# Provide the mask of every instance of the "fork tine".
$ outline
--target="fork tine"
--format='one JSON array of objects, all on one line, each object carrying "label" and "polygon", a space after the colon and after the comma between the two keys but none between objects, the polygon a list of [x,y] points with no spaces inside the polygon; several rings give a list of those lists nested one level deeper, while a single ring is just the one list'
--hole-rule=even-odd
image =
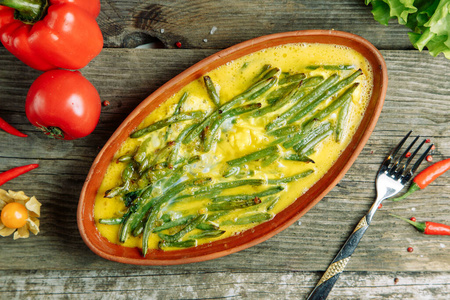
[{"label": "fork tine", "polygon": [[[405,184],[412,178],[414,174],[417,170],[420,165],[426,157],[431,150],[433,146],[433,144],[431,144],[415,163],[411,169],[407,173],[407,174],[402,177],[402,183]],[[423,145],[425,141],[421,143],[420,147],[416,150],[414,154],[417,153],[418,149]]]},{"label": "fork tine", "polygon": [[[392,168],[392,170],[396,170],[397,168],[410,150],[417,141],[419,138],[419,136],[417,136],[410,144],[407,148],[398,158],[394,164]],[[414,155],[411,155],[405,164],[399,169],[398,170],[399,173],[402,173],[411,160],[413,156]],[[421,147],[420,145],[419,148]]]},{"label": "fork tine", "polygon": [[387,167],[390,163],[391,161],[403,145],[412,132],[412,129],[396,146],[386,158],[382,164],[382,167]]},{"label": "fork tine", "polygon": [[[419,146],[416,149],[408,158],[406,161],[398,171],[399,174],[402,174],[406,169],[409,165],[420,149],[426,141],[427,140],[423,140]],[[407,151],[404,151],[407,153],[415,142],[418,140],[419,136],[417,136],[415,140],[411,143],[410,147],[408,147]],[[404,155],[406,155],[405,153]]]},{"label": "fork tine", "polygon": [[431,150],[434,144],[431,144],[428,148],[416,162],[412,168],[411,171],[412,174],[416,173],[415,172],[426,157]]}]

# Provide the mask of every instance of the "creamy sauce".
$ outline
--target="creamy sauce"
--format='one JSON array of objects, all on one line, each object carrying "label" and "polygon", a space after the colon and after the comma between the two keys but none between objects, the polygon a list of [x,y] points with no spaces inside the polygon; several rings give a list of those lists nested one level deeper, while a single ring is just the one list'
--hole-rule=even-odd
[{"label": "creamy sauce", "polygon": [[[354,81],[360,83],[353,93],[347,122],[344,127],[343,138],[337,143],[334,133],[317,145],[309,156],[315,163],[310,163],[280,159],[267,166],[262,166],[261,160],[250,162],[241,167],[238,177],[223,178],[223,174],[229,167],[226,162],[268,147],[276,138],[267,133],[265,126],[291,106],[289,105],[260,117],[251,117],[252,112],[237,117],[222,124],[219,131],[220,139],[207,154],[203,152],[201,141],[197,138],[191,143],[180,148],[179,159],[200,155],[200,160],[185,167],[185,174],[179,181],[200,177],[212,177],[212,183],[241,179],[276,179],[288,177],[311,169],[315,172],[296,181],[276,185],[285,189],[276,195],[261,198],[262,204],[235,210],[211,222],[226,232],[219,237],[198,239],[198,245],[237,234],[259,224],[233,225],[233,220],[257,212],[267,212],[273,216],[287,207],[322,177],[333,164],[350,141],[361,120],[372,92],[372,71],[368,63],[360,53],[348,48],[334,45],[316,44],[289,44],[253,53],[231,62],[208,73],[219,92],[221,104],[225,103],[248,88],[252,84],[264,65],[269,64],[282,70],[280,79],[289,74],[305,73],[307,77],[322,76],[326,79],[332,74],[337,73],[341,80],[361,68],[363,74]],[[141,247],[142,235],[135,237],[130,235],[123,244],[118,239],[120,225],[111,225],[99,224],[97,220],[120,217],[128,210],[121,196],[105,198],[105,192],[122,184],[121,175],[127,163],[116,163],[117,158],[135,153],[140,144],[145,140],[150,139],[148,151],[153,152],[166,146],[166,127],[141,137],[128,139],[122,146],[111,163],[97,195],[94,212],[98,230],[109,241],[129,247]],[[215,107],[209,97],[202,78],[186,86],[149,115],[137,129],[143,128],[172,115],[179,100],[184,93],[188,91],[188,98],[181,108],[181,112],[201,110],[211,112]],[[172,219],[202,213],[210,213],[207,208],[212,202],[211,198],[218,195],[209,195],[209,197],[190,197],[162,207],[160,215],[169,214]],[[250,186],[249,185],[221,191],[220,196],[265,191],[269,186]],[[167,141],[174,141],[182,130],[191,124],[200,122],[196,120],[171,124]],[[263,107],[267,105],[266,97],[280,86],[276,85],[251,103],[261,103]],[[324,119],[323,123],[328,122],[335,127],[339,112],[339,108]],[[350,70],[330,70],[324,67],[310,68],[318,66],[339,65],[351,66]],[[149,242],[149,248],[158,248],[159,236],[152,232]],[[293,153],[293,149],[284,149],[280,143],[278,149],[281,158]],[[317,107],[313,113],[329,105],[337,96],[332,96]],[[182,241],[203,231],[199,229],[195,229],[186,235]],[[182,227],[164,231],[165,235],[178,232]],[[152,196],[156,197],[161,194],[161,189],[155,187]],[[295,123],[301,125],[303,121],[311,117],[311,113]],[[278,197],[276,203],[267,210],[269,205]],[[311,86],[305,92],[315,89]]]}]

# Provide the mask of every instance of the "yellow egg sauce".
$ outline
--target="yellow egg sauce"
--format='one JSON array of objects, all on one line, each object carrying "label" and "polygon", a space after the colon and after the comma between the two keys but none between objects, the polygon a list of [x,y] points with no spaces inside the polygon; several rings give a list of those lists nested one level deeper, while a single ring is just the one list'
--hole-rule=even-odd
[{"label": "yellow egg sauce", "polygon": [[[282,73],[276,74],[278,82],[258,98],[237,103],[233,108],[251,103],[261,103],[262,108],[267,107],[271,93],[283,87],[282,79],[292,74],[305,73],[306,79],[320,75],[325,80],[336,73],[340,80],[361,69],[363,73],[352,82],[360,82],[352,94],[347,117],[344,124],[342,138],[337,142],[336,132],[340,107],[315,124],[329,124],[333,132],[306,154],[310,161],[298,161],[283,159],[296,153],[292,147],[285,149],[282,144],[274,142],[281,137],[271,135],[266,126],[289,109],[295,102],[289,103],[274,111],[258,117],[252,116],[253,111],[229,119],[222,123],[210,150],[205,153],[202,138],[208,132],[204,132],[187,144],[181,144],[178,155],[178,161],[199,155],[199,160],[192,163],[185,163],[182,176],[172,186],[193,178],[211,178],[210,184],[247,179],[262,179],[267,184],[257,185],[248,185],[201,194],[194,194],[200,187],[188,187],[159,207],[154,227],[187,216],[197,216],[203,214],[209,217],[202,222],[213,227],[221,235],[203,238],[202,233],[209,230],[198,226],[189,230],[182,225],[150,234],[148,242],[149,249],[180,249],[175,245],[164,247],[161,236],[174,235],[183,230],[187,231],[177,241],[195,240],[194,246],[238,234],[261,223],[257,221],[241,225],[242,219],[257,214],[271,216],[262,221],[267,221],[281,211],[285,209],[322,177],[333,164],[350,141],[362,118],[371,95],[373,76],[369,64],[362,55],[352,49],[336,45],[316,44],[289,44],[253,53],[222,66],[208,73],[220,97],[220,105],[226,103],[246,90],[257,81],[265,65],[280,68]],[[117,162],[120,157],[134,157],[143,141],[147,141],[146,153],[153,156],[177,138],[184,129],[203,120],[203,118],[175,123],[137,138],[128,138],[121,147],[108,169],[96,198],[94,213],[97,227],[100,233],[110,241],[128,247],[142,247],[142,233],[135,236],[129,232],[124,242],[118,241],[122,225],[99,224],[99,219],[122,218],[129,210],[123,199],[125,191],[113,197],[105,197],[105,193],[116,187],[124,185],[122,174],[129,162]],[[136,130],[141,129],[172,116],[183,93],[188,95],[179,112],[205,111],[205,116],[217,109],[207,91],[202,77],[186,86],[149,115]],[[283,190],[271,195],[255,197],[254,203],[246,207],[210,211],[218,197],[229,195],[254,194],[277,187]],[[268,157],[256,159],[239,166],[236,174],[224,177],[230,166],[227,162],[269,147],[275,145],[278,154],[271,164]],[[164,187],[163,180],[141,179],[147,175],[137,174],[126,191],[142,189],[149,185],[154,185],[150,198],[157,198],[170,192],[171,187]],[[274,129],[292,125],[302,126],[317,112],[325,108],[345,90],[348,86],[323,101],[309,113],[292,124],[283,123]],[[280,182],[270,185],[269,181],[290,177],[312,169],[311,174],[290,182]],[[314,91],[316,86],[304,87],[304,95]],[[172,170],[166,169],[169,178],[176,166]],[[291,135],[285,140],[291,140]]]}]

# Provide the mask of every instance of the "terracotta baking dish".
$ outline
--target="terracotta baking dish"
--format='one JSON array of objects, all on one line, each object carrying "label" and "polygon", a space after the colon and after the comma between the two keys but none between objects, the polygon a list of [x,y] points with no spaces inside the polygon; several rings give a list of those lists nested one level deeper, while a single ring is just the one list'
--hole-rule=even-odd
[{"label": "terracotta baking dish", "polygon": [[[106,259],[123,263],[143,265],[169,265],[190,263],[208,260],[220,257],[251,247],[268,239],[286,228],[296,221],[317,203],[337,184],[347,171],[360,153],[371,134],[382,109],[388,82],[386,66],[383,58],[379,51],[368,41],[358,36],[346,32],[318,30],[310,30],[274,34],[257,38],[241,43],[219,52],[201,61],[183,72],[168,82],[144,100],[123,122],[107,142],[93,163],[82,190],[78,206],[77,218],[79,230],[84,241],[93,252]],[[173,251],[150,250],[146,257],[142,256],[139,248],[129,248],[111,243],[97,231],[94,221],[94,205],[96,193],[102,181],[108,166],[116,152],[129,135],[151,111],[190,82],[197,79],[212,70],[230,61],[259,50],[289,43],[321,43],[343,45],[354,49],[362,54],[369,61],[374,73],[374,83],[373,94],[363,119],[356,133],[348,146],[330,170],[309,190],[286,209],[275,216],[272,220],[259,225],[238,235],[193,248]]]}]

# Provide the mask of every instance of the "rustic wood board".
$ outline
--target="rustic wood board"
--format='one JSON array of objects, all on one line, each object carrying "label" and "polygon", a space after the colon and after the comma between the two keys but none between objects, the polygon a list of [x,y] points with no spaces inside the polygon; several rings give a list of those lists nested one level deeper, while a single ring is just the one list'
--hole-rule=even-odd
[{"label": "rustic wood board", "polygon": [[[70,272],[50,271],[0,271],[0,276],[6,277],[4,285],[0,284],[0,298],[5,299],[118,299],[279,299],[305,299],[308,294],[319,279],[321,274],[312,272],[271,270],[258,272],[245,272],[235,271],[219,272],[192,271],[188,273],[181,271],[155,272],[151,270],[117,271],[74,271]],[[448,280],[448,273],[410,272],[399,272],[344,272],[330,294],[329,299],[430,299],[434,300],[447,299],[450,292],[450,284]]]},{"label": "rustic wood board", "polygon": [[[2,138],[7,140],[7,146],[1,150],[0,165],[2,170],[29,163],[40,163],[39,168],[7,183],[1,188],[25,191],[28,195],[35,195],[42,203],[41,233],[28,239],[14,241],[10,238],[0,238],[0,268],[6,275],[11,270],[96,270],[101,274],[107,270],[128,270],[156,272],[178,272],[182,274],[194,272],[275,272],[323,271],[361,218],[369,208],[375,195],[374,180],[379,164],[394,143],[410,129],[433,140],[436,144],[435,161],[449,156],[450,133],[448,104],[450,100],[450,82],[442,79],[447,77],[450,69],[450,61],[442,57],[434,58],[427,54],[414,51],[381,51],[387,62],[390,81],[385,106],[372,137],[353,166],[336,188],[298,222],[268,241],[241,252],[211,261],[190,265],[166,267],[140,267],[109,262],[93,254],[84,244],[79,235],[76,223],[76,211],[79,194],[90,166],[101,147],[126,116],[148,95],[168,80],[196,62],[217,51],[216,50],[154,49],[137,50],[106,49],[81,72],[98,88],[103,100],[109,100],[111,105],[104,107],[100,122],[94,133],[83,139],[72,141],[49,140],[29,125],[24,112],[24,104],[27,91],[32,82],[40,73],[23,65],[4,49],[0,49],[0,115],[17,128],[29,134],[28,138],[13,137],[1,132]],[[408,225],[389,216],[388,211],[408,217],[414,215],[420,220],[431,220],[450,223],[449,215],[450,176],[446,174],[423,191],[400,203],[385,203],[347,266],[347,271],[433,271],[450,272],[450,241],[447,237],[423,236]],[[405,251],[410,245],[416,250],[412,253]]]},{"label": "rustic wood board", "polygon": [[175,43],[180,42],[183,48],[207,48],[222,49],[243,41],[256,37],[268,34],[295,30],[330,29],[345,31],[360,35],[368,39],[379,49],[413,49],[406,33],[408,29],[393,20],[388,27],[380,24],[374,20],[371,11],[371,6],[365,6],[363,0],[330,1],[322,0],[257,0],[239,1],[231,0],[215,1],[197,0],[157,1],[141,0],[109,1],[103,0],[101,13],[97,19],[104,35],[105,47],[133,48],[139,45],[154,42],[158,43],[167,48],[176,48]]}]

